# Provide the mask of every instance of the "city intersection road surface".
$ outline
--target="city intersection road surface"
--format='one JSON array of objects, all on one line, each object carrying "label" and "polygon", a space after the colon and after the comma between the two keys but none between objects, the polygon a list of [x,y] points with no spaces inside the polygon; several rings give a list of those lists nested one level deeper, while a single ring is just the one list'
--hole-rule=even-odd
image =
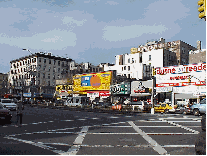
[{"label": "city intersection road surface", "polygon": [[201,131],[201,117],[197,117],[192,115],[172,114],[160,114],[140,113],[128,114],[109,112],[85,111],[57,109],[45,108],[41,108],[26,106],[24,110],[23,121],[22,127],[16,127],[16,116],[14,111],[11,123],[4,123],[1,120],[0,129],[0,154],[3,155],[7,154],[12,155],[18,154],[19,155],[57,155],[55,154],[64,155],[139,155],[157,155],[161,154],[176,155],[195,155],[195,141],[198,135]]}]

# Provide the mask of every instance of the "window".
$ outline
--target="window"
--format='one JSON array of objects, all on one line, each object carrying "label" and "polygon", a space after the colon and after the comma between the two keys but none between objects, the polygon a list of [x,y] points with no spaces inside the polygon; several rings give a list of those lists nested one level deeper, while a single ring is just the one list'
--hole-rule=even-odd
[{"label": "window", "polygon": [[33,58],[32,61],[34,64],[36,62],[36,58]]},{"label": "window", "polygon": [[122,66],[122,70],[123,72],[123,68]]},{"label": "window", "polygon": [[39,58],[39,62],[41,62],[41,58]]},{"label": "window", "polygon": [[60,73],[60,68],[58,68],[58,73]]},{"label": "window", "polygon": [[60,61],[58,61],[58,66],[60,66]]},{"label": "window", "polygon": [[51,59],[49,59],[49,64],[51,64]]},{"label": "window", "polygon": [[151,55],[149,55],[149,61],[151,61]]},{"label": "window", "polygon": [[56,60],[54,60],[53,62],[54,66],[56,64]]},{"label": "window", "polygon": [[45,78],[45,74],[43,72],[43,78]]},{"label": "window", "polygon": [[50,81],[48,81],[48,86],[50,86]]},{"label": "window", "polygon": [[142,62],[142,56],[140,56],[139,61],[141,64]]},{"label": "window", "polygon": [[130,66],[128,66],[128,71],[130,71]]},{"label": "window", "polygon": [[134,63],[134,58],[132,58],[132,63]]},{"label": "window", "polygon": [[50,75],[48,73],[48,79],[50,79]]},{"label": "window", "polygon": [[124,66],[124,70],[126,70],[126,66]]},{"label": "window", "polygon": [[128,63],[130,63],[130,59],[128,59]]},{"label": "window", "polygon": [[46,63],[46,58],[44,58],[44,63]]},{"label": "window", "polygon": [[130,78],[130,74],[128,74],[128,78]]}]

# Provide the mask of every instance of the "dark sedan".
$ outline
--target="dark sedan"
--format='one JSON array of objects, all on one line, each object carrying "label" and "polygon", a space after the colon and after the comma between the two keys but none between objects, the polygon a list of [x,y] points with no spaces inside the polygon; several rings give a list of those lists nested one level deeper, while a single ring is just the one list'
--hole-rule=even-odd
[{"label": "dark sedan", "polygon": [[3,120],[10,121],[12,117],[11,112],[10,114],[10,110],[9,110],[5,108],[4,108],[2,104],[0,104],[0,119]]}]

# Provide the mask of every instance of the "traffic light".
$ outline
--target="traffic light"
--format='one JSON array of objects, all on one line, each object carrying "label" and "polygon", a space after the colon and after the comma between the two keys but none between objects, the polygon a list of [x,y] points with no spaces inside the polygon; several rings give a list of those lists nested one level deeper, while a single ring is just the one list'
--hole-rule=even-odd
[{"label": "traffic light", "polygon": [[156,70],[153,66],[152,68],[152,76],[155,76],[156,74]]},{"label": "traffic light", "polygon": [[189,75],[188,79],[188,83],[191,83],[191,75]]},{"label": "traffic light", "polygon": [[202,18],[206,17],[206,0],[199,0],[198,3],[198,4],[200,7],[198,9],[199,13],[200,11],[199,18],[203,19]]}]

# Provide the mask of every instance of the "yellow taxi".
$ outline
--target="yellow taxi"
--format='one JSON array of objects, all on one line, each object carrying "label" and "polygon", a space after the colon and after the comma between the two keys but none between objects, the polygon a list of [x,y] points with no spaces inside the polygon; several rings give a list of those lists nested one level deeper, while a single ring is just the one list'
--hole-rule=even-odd
[{"label": "yellow taxi", "polygon": [[163,113],[175,112],[175,110],[171,105],[166,103],[161,103],[163,104],[155,105],[154,107],[154,111],[157,112],[165,112]]}]

